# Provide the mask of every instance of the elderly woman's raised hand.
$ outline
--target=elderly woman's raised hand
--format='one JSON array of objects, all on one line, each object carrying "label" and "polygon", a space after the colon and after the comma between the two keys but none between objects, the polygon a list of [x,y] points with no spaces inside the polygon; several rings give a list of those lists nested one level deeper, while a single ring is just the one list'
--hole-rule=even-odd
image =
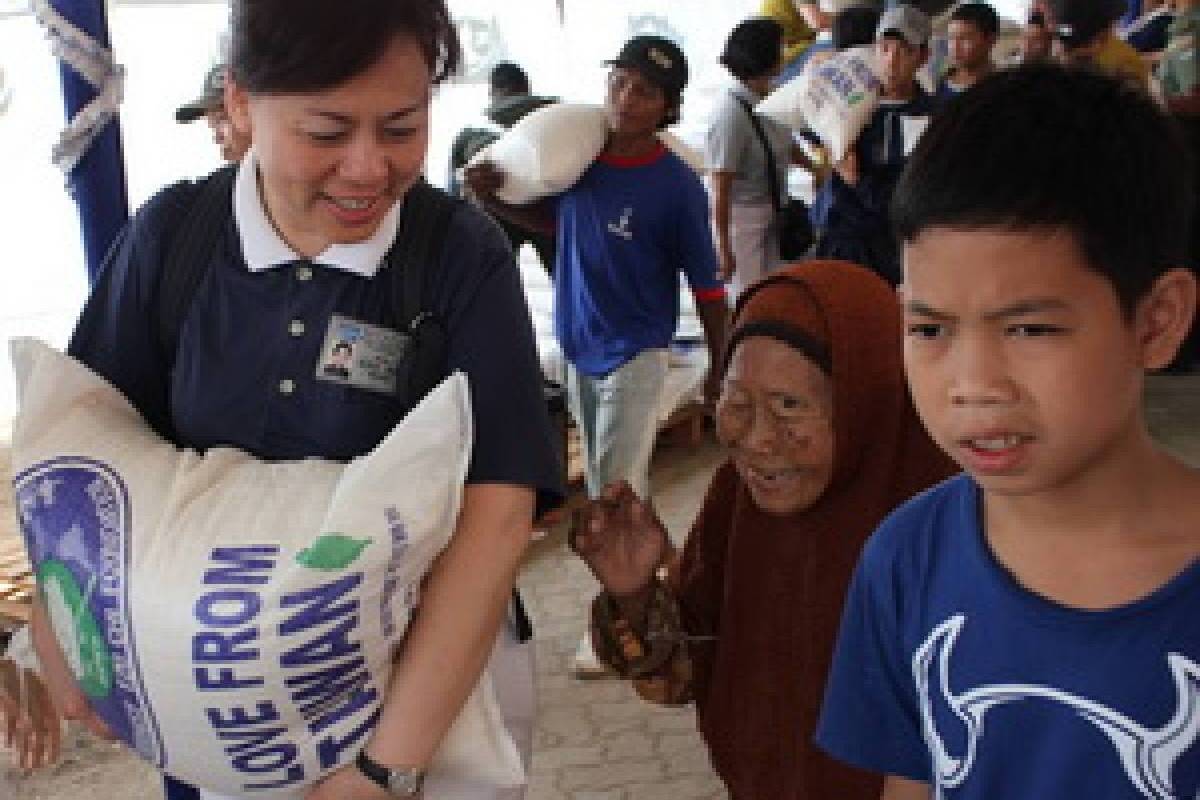
[{"label": "elderly woman's raised hand", "polygon": [[609,594],[617,598],[643,593],[650,585],[656,570],[668,557],[671,546],[665,527],[648,504],[639,498],[627,482],[622,481],[608,485],[599,498],[589,501],[576,520],[571,535],[571,547],[585,562]]}]

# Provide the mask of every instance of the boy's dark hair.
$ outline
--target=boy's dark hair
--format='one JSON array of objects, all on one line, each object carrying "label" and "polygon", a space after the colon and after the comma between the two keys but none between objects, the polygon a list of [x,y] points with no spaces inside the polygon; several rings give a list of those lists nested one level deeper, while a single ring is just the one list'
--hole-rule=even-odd
[{"label": "boy's dark hair", "polygon": [[839,51],[854,47],[873,44],[881,13],[877,8],[870,6],[852,6],[837,13],[831,24],[831,36],[834,49]]},{"label": "boy's dark hair", "polygon": [[779,65],[783,38],[783,28],[774,18],[756,17],[742,21],[735,26],[727,38],[719,60],[738,80],[747,80],[761,77],[773,73]]},{"label": "boy's dark hair", "polygon": [[992,6],[983,2],[968,2],[957,7],[950,15],[950,21],[958,21],[970,24],[979,30],[984,36],[997,36],[999,29],[999,17]]},{"label": "boy's dark hair", "polygon": [[459,39],[444,0],[337,0],[233,0],[231,9],[229,65],[233,79],[251,93],[282,93],[316,91],[332,88],[365,71],[380,58],[396,35],[409,36],[418,44],[436,85],[458,69],[462,56]]},{"label": "boy's dark hair", "polygon": [[489,79],[489,86],[494,91],[506,92],[512,94],[530,94],[530,83],[526,72],[519,66],[510,62],[500,62],[492,68]]},{"label": "boy's dark hair", "polygon": [[1188,263],[1188,233],[1194,201],[1189,152],[1175,125],[1143,91],[1119,79],[1093,71],[1050,64],[1032,64],[994,74],[951,101],[933,119],[907,163],[893,196],[892,215],[897,234],[908,243],[930,228],[1068,231],[1073,235],[1089,265],[1111,282],[1127,315],[1164,271]]}]

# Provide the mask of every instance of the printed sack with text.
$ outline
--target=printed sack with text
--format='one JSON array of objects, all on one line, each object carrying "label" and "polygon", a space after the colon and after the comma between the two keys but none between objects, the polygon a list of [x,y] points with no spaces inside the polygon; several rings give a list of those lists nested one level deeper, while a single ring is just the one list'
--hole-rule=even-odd
[{"label": "printed sack with text", "polygon": [[[119,738],[166,773],[225,796],[298,797],[322,776],[352,761],[374,727],[389,678],[391,662],[415,608],[422,578],[454,532],[473,438],[467,379],[456,373],[441,384],[370,453],[345,465],[316,459],[268,464],[235,449],[215,448],[201,455],[161,440],[118,390],[76,361],[33,339],[20,339],[12,344],[20,406],[12,441],[16,506],[41,595],[62,654],[93,708]],[[429,773],[501,786],[519,785],[525,779],[521,760],[501,716],[486,672],[438,751]]]},{"label": "printed sack with text", "polygon": [[777,89],[762,100],[756,108],[759,113],[796,131],[807,129],[815,133],[827,150],[832,164],[841,161],[867,124],[879,105],[882,86],[877,70],[873,46],[861,46],[836,53]]}]

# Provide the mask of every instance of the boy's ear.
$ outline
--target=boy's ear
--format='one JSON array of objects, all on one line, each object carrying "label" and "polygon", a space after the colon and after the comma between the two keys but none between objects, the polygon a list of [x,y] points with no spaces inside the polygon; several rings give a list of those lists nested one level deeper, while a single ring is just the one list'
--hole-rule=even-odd
[{"label": "boy's ear", "polygon": [[1143,367],[1150,370],[1162,369],[1170,364],[1190,330],[1197,311],[1198,284],[1196,275],[1184,268],[1176,268],[1166,272],[1155,281],[1150,290],[1138,303],[1134,321],[1142,356]]}]

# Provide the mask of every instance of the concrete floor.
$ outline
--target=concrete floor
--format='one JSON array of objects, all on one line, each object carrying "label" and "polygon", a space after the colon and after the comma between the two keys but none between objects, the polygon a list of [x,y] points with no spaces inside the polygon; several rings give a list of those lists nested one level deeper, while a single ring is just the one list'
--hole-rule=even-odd
[{"label": "concrete floor", "polygon": [[[643,703],[619,680],[579,681],[568,676],[568,665],[582,629],[586,605],[597,587],[583,565],[567,552],[561,525],[532,547],[520,581],[536,625],[540,709],[529,800],[717,800],[726,796],[710,769],[690,711],[661,709]],[[153,800],[159,797],[156,778],[149,769],[116,747],[75,735],[64,762],[33,778],[20,778],[0,770],[0,800],[64,800],[84,797]],[[653,470],[653,490],[658,508],[676,538],[685,533],[712,472],[721,459],[719,449],[709,441],[694,450],[670,446],[657,452]],[[1192,464],[1200,468],[1200,376],[1152,378],[1147,393],[1147,416],[1154,434]]]}]

